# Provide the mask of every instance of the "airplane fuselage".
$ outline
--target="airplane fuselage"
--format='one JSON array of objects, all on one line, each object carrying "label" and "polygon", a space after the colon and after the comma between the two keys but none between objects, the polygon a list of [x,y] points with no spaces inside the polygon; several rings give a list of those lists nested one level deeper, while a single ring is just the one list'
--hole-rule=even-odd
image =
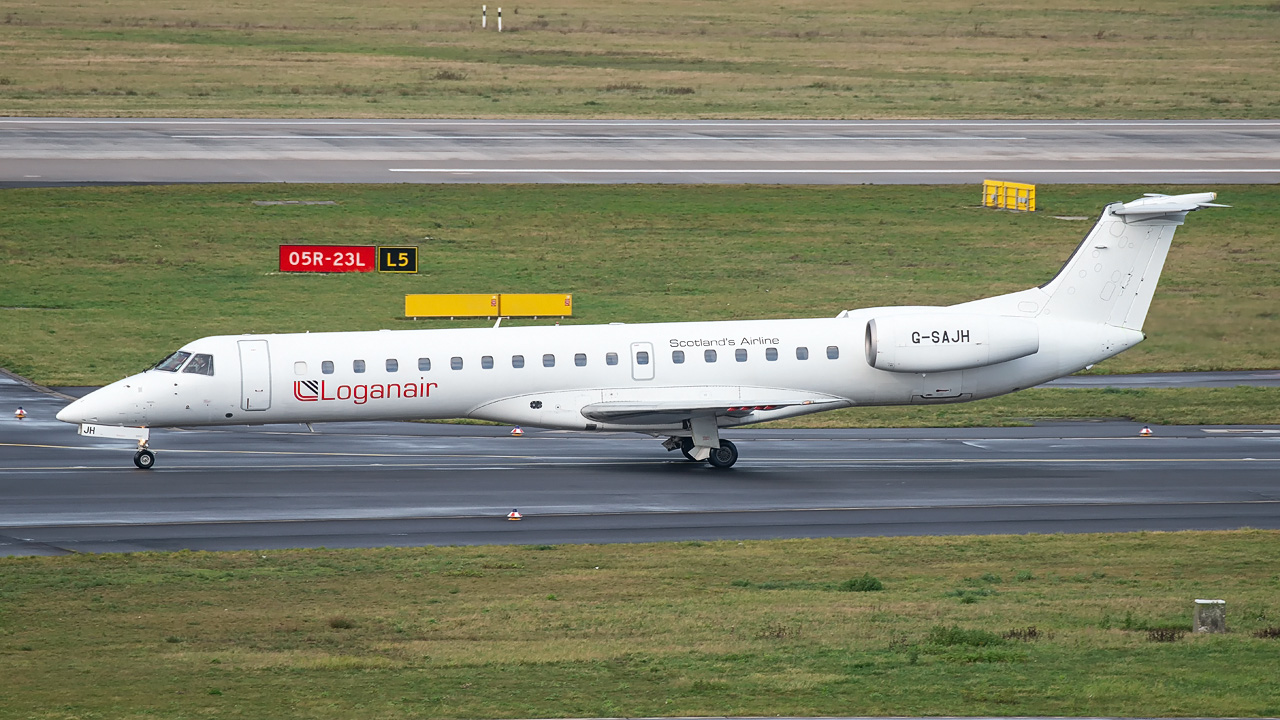
[{"label": "airplane fuselage", "polygon": [[707,322],[214,336],[191,342],[181,350],[213,357],[213,375],[152,370],[121,380],[95,393],[96,402],[81,409],[83,422],[158,427],[338,421],[470,418],[559,429],[669,431],[681,429],[681,421],[618,424],[591,420],[582,408],[612,402],[639,402],[657,393],[670,403],[738,400],[753,407],[773,396],[805,397],[788,406],[719,417],[720,427],[778,419],[841,407],[965,401],[1009,393],[1079,370],[1138,342],[1142,333],[1081,323],[1041,321],[1040,346],[1036,354],[996,365],[943,372],[905,373],[880,370],[868,365],[865,337],[868,319],[897,313],[929,311],[939,320],[919,326],[917,341],[961,347],[974,340],[962,317],[949,322],[947,308],[883,308],[850,312],[836,318]]}]

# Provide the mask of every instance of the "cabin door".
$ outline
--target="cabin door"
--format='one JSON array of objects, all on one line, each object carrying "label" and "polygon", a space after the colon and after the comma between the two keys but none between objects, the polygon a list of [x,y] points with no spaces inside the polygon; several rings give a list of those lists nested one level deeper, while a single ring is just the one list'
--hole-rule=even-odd
[{"label": "cabin door", "polygon": [[654,376],[654,356],[652,343],[646,342],[633,342],[631,346],[631,353],[632,375],[634,380],[652,380]]},{"label": "cabin door", "polygon": [[270,408],[271,394],[270,362],[268,344],[267,340],[238,340],[242,379],[241,408],[246,411],[263,411]]}]

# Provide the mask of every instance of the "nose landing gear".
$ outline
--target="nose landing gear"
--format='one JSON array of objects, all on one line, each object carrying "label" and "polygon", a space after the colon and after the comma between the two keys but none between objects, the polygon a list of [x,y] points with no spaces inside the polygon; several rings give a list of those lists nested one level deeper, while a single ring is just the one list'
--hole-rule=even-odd
[{"label": "nose landing gear", "polygon": [[151,469],[155,462],[155,454],[147,446],[148,439],[144,437],[138,440],[138,449],[133,458],[133,462],[137,468],[147,470]]},{"label": "nose landing gear", "polygon": [[155,460],[155,455],[151,450],[143,449],[136,452],[133,459],[134,464],[141,469],[147,470],[153,467]]}]

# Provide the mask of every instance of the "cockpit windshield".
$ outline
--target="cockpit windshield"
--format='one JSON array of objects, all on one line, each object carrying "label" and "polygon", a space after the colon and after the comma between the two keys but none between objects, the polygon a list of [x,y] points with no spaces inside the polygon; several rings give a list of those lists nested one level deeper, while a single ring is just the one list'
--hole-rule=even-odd
[{"label": "cockpit windshield", "polygon": [[176,372],[191,355],[191,353],[183,351],[177,351],[170,355],[155,366],[155,370],[170,372]]},{"label": "cockpit windshield", "polygon": [[210,376],[214,376],[213,356],[208,354],[195,354],[191,361],[185,367],[182,372],[187,373],[200,374]]}]

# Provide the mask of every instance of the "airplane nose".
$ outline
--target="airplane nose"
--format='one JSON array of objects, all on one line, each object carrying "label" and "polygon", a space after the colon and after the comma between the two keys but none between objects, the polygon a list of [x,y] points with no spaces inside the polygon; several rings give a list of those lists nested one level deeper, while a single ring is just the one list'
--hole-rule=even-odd
[{"label": "airplane nose", "polygon": [[75,424],[80,424],[85,422],[83,410],[84,403],[80,400],[76,400],[56,413],[56,419],[63,422]]}]

